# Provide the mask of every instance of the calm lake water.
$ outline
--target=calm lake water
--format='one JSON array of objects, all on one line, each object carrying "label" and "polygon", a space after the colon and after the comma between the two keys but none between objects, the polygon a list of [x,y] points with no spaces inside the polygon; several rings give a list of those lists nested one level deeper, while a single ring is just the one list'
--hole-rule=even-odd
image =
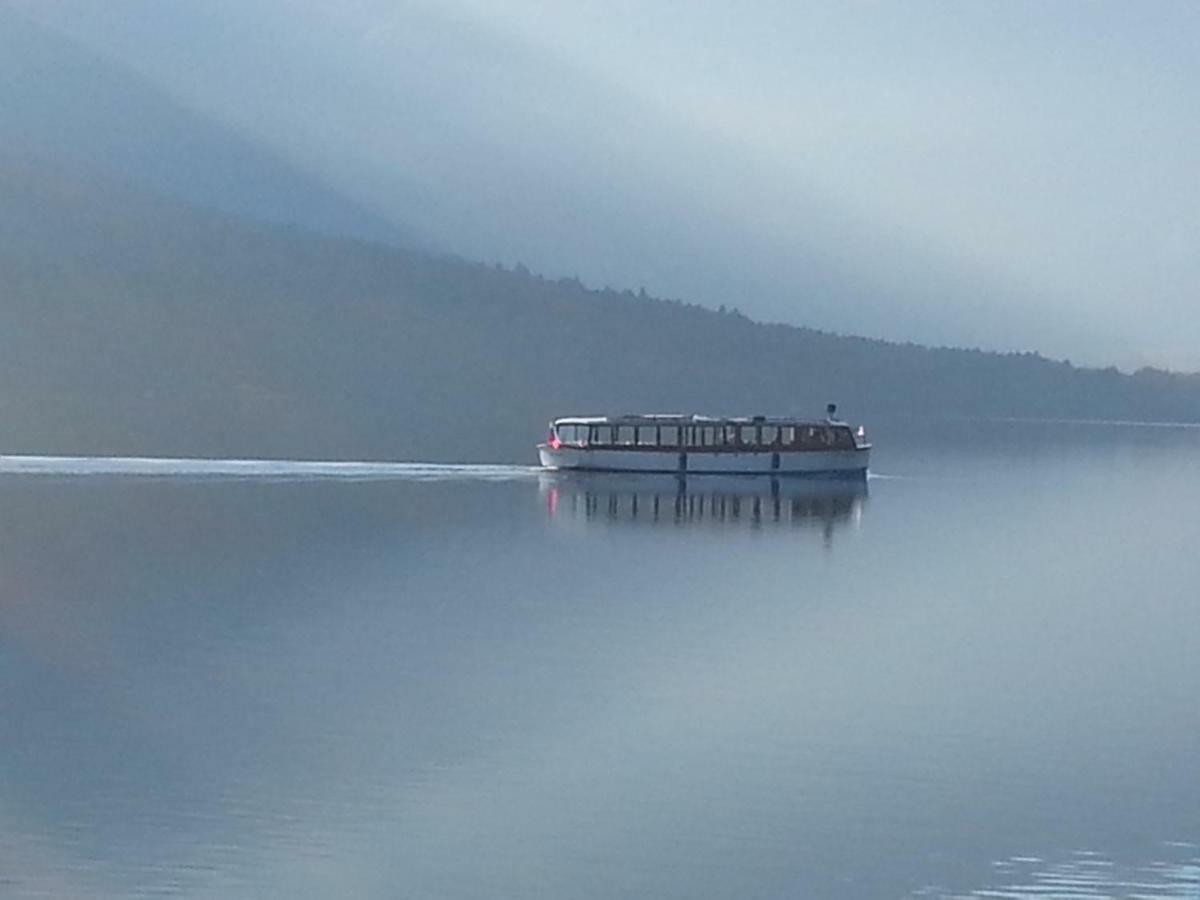
[{"label": "calm lake water", "polygon": [[3,463],[0,486],[0,895],[7,897],[787,898],[806,897],[1200,897],[1200,430],[1011,424],[929,426],[924,434],[877,431],[876,475],[865,486],[724,479],[546,478],[521,467],[309,470]]}]

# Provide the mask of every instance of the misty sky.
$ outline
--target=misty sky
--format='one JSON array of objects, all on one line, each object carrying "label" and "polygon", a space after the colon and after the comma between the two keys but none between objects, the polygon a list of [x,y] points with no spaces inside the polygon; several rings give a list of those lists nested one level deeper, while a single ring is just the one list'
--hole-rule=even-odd
[{"label": "misty sky", "polygon": [[1200,3],[759,3],[445,0],[436,4],[374,0],[255,0],[72,2],[13,1],[12,6],[135,70],[185,104],[237,130],[447,251],[482,260],[523,261],[534,270],[716,305],[723,302],[758,317],[880,337],[1003,349],[1031,349],[1085,363],[1152,364],[1200,370],[1200,168]]}]

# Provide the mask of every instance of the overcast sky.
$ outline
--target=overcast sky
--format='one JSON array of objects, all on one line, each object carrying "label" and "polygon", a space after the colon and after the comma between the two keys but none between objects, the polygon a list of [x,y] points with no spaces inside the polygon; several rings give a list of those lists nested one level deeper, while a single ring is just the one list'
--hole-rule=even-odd
[{"label": "overcast sky", "polygon": [[230,124],[448,250],[473,258],[526,263],[539,271],[707,303],[735,305],[754,316],[888,338],[1041,352],[1082,362],[1200,369],[1200,3],[946,2],[869,3],[453,0],[431,4],[375,0],[259,0],[60,2],[15,1],[13,5],[132,67],[192,107]]}]

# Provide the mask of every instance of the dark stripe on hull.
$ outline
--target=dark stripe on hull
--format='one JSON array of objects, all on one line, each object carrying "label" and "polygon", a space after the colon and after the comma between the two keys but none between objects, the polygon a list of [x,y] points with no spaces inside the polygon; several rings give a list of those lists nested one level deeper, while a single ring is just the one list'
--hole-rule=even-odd
[{"label": "dark stripe on hull", "polygon": [[547,471],[562,473],[595,473],[647,475],[671,475],[691,477],[701,477],[710,475],[728,477],[732,476],[750,478],[804,478],[858,480],[866,479],[868,469],[848,469],[803,471],[795,470],[766,470],[758,471],[736,470],[639,469],[587,466],[557,466],[543,468]]}]

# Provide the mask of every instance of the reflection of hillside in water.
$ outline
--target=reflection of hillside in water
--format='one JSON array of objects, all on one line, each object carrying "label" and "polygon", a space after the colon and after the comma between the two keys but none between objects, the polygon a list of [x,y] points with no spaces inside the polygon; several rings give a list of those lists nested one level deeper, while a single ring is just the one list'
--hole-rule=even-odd
[{"label": "reflection of hillside in water", "polygon": [[868,491],[866,480],[767,478],[759,476],[715,476],[623,475],[604,473],[548,473],[541,476],[538,484],[550,517],[556,520],[661,524],[681,526],[699,523],[753,527],[780,526],[823,529],[829,537],[839,526],[860,520]]}]

